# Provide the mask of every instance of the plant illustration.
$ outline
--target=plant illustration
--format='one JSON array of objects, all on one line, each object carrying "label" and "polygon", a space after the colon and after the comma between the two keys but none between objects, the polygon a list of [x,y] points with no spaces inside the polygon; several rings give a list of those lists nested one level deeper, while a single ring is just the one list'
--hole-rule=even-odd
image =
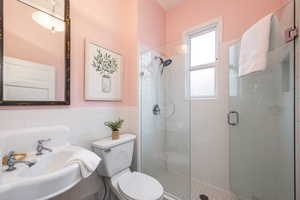
[{"label": "plant illustration", "polygon": [[97,54],[94,58],[92,62],[92,66],[96,68],[96,72],[98,72],[102,75],[105,74],[109,75],[114,73],[114,72],[118,71],[119,67],[115,58],[111,57],[113,56],[108,53],[105,53],[103,54],[100,49],[97,49]]}]

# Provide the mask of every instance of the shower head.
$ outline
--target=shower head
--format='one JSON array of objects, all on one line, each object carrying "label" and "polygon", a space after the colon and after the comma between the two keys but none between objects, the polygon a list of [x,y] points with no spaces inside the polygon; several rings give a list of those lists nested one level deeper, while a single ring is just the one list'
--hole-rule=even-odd
[{"label": "shower head", "polygon": [[172,60],[170,59],[165,60],[161,57],[157,57],[156,55],[155,59],[159,59],[160,60],[160,64],[164,67],[165,67],[169,66],[172,62]]},{"label": "shower head", "polygon": [[164,68],[168,66],[172,63],[172,59],[168,59],[164,60],[163,58],[159,57],[155,57],[155,59],[159,59],[160,61],[160,65],[162,65],[161,75],[162,73],[163,75]]},{"label": "shower head", "polygon": [[169,66],[172,62],[172,60],[170,59],[166,59],[168,60],[164,60],[162,63],[163,67],[165,67]]}]

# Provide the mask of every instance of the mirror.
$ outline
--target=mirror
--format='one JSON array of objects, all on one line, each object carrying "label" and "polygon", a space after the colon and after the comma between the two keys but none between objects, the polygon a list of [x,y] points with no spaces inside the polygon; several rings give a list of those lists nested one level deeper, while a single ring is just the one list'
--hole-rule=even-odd
[{"label": "mirror", "polygon": [[66,105],[70,104],[70,34],[69,5],[69,0],[11,0],[7,1],[1,0],[3,23],[2,21],[1,55],[1,97],[0,101],[1,105]]}]

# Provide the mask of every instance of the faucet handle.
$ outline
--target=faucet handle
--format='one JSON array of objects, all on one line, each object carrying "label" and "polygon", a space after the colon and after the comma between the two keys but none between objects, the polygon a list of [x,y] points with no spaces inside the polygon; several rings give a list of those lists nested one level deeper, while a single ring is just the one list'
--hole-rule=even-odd
[{"label": "faucet handle", "polygon": [[51,140],[51,138],[48,139],[44,140],[46,139],[42,140],[38,140],[38,144],[43,144],[45,142],[50,142]]},{"label": "faucet handle", "polygon": [[2,158],[2,164],[4,165],[8,165],[8,164],[10,160],[14,160],[15,158],[15,152],[14,151],[10,151],[7,155]]},{"label": "faucet handle", "polygon": [[14,157],[15,153],[14,151],[10,151],[7,155],[8,158]]},{"label": "faucet handle", "polygon": [[43,152],[41,151],[46,150],[50,152],[51,152],[53,151],[49,148],[44,147],[43,143],[46,142],[47,142],[51,141],[50,137],[49,139],[43,140],[38,140],[38,143],[36,148],[37,152],[36,155],[43,155]]}]

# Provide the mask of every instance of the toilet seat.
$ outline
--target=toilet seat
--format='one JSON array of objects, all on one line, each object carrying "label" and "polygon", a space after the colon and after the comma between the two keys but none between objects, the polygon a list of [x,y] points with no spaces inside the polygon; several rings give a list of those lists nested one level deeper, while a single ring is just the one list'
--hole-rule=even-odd
[{"label": "toilet seat", "polygon": [[118,187],[120,192],[123,197],[129,200],[158,200],[162,198],[163,194],[163,188],[159,182],[153,178],[147,175],[137,172],[132,172],[134,173],[129,173],[120,177],[118,181]]}]

